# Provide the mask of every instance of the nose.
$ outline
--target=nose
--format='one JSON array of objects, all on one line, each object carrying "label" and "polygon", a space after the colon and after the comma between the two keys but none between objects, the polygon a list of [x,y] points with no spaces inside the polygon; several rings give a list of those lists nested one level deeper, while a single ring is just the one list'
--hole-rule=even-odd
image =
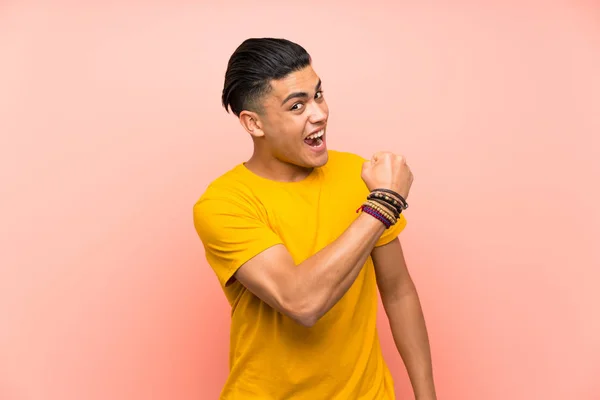
[{"label": "nose", "polygon": [[319,103],[314,102],[310,104],[312,105],[310,112],[311,111],[310,115],[309,120],[312,124],[318,124],[326,121],[328,114],[328,110],[326,104],[324,103],[319,104]]}]

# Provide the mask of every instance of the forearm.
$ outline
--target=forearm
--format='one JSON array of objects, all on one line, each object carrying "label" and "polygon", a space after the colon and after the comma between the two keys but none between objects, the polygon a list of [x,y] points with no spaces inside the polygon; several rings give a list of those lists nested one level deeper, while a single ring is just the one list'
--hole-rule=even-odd
[{"label": "forearm", "polygon": [[311,310],[309,314],[314,323],[335,305],[350,287],[355,280],[385,228],[381,222],[367,214],[361,214],[336,240],[297,266],[296,282],[300,285],[299,295],[308,302],[306,307]]},{"label": "forearm", "polygon": [[393,297],[382,299],[390,325],[395,344],[404,362],[417,400],[422,399],[432,400],[436,398],[433,377],[430,347],[425,321],[419,299],[416,290],[412,289]]}]

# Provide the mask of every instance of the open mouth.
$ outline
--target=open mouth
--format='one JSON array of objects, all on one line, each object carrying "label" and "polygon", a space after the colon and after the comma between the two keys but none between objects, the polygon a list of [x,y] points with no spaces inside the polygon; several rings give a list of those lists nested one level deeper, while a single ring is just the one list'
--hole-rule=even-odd
[{"label": "open mouth", "polygon": [[310,135],[304,139],[304,142],[310,146],[314,148],[318,148],[319,147],[323,144],[325,131],[326,130],[322,129]]}]

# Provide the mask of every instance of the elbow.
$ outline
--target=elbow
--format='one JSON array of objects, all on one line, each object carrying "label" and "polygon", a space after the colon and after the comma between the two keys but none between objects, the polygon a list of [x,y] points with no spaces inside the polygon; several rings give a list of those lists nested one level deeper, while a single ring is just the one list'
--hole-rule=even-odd
[{"label": "elbow", "polygon": [[323,316],[328,310],[329,293],[315,291],[310,289],[304,285],[293,285],[285,288],[285,290],[279,291],[278,302],[281,311],[288,317],[302,326],[309,328],[313,327]]},{"label": "elbow", "polygon": [[314,313],[308,313],[304,314],[301,314],[295,315],[293,319],[298,323],[303,326],[309,328],[313,327],[318,321],[319,320],[319,316]]},{"label": "elbow", "polygon": [[308,314],[300,316],[296,319],[296,323],[297,322],[301,325],[308,328],[312,327],[317,323],[320,318],[319,316],[314,313],[310,314]]},{"label": "elbow", "polygon": [[322,315],[320,314],[319,309],[314,302],[303,300],[299,301],[289,302],[284,307],[284,313],[293,320],[299,324],[305,327],[309,328],[313,326],[318,322]]},{"label": "elbow", "polygon": [[380,292],[382,301],[384,308],[387,308],[396,304],[401,303],[408,301],[419,301],[419,297],[416,288],[412,285],[405,285],[392,290],[382,291]]},{"label": "elbow", "polygon": [[403,299],[418,296],[416,288],[411,279],[403,281],[396,280],[385,282],[378,282],[380,294],[381,294],[382,302],[391,302],[393,303]]}]

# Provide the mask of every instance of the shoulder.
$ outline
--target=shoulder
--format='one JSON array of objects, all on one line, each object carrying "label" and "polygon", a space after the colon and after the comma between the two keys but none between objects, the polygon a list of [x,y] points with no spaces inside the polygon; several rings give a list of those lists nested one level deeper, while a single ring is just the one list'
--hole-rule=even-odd
[{"label": "shoulder", "polygon": [[235,166],[229,170],[209,182],[204,191],[199,197],[198,202],[215,198],[224,197],[228,197],[244,191],[244,181],[239,171],[239,167]]},{"label": "shoulder", "polygon": [[241,198],[249,200],[249,198],[257,195],[256,193],[261,185],[253,177],[242,162],[235,165],[208,183],[208,184],[198,200],[201,201],[217,198],[230,198],[232,199]]},{"label": "shoulder", "polygon": [[362,169],[364,164],[367,160],[355,153],[339,151],[329,151],[329,159],[323,172],[324,179],[326,180],[328,187],[332,188],[338,195],[343,194],[348,199],[353,199],[350,201],[356,201],[357,198],[362,198],[368,194],[368,189],[362,177]]},{"label": "shoulder", "polygon": [[359,162],[361,163],[367,161],[364,157],[352,152],[336,150],[329,150],[330,159],[335,160],[341,162]]},{"label": "shoulder", "polygon": [[345,151],[333,150],[329,150],[329,156],[328,167],[333,168],[345,169],[349,168],[353,169],[358,168],[360,169],[366,160],[365,158],[355,153]]},{"label": "shoulder", "polygon": [[215,271],[220,282],[223,287],[227,286],[237,269],[249,260],[267,249],[283,242],[271,228],[268,224],[259,198],[255,193],[252,182],[248,182],[245,174],[236,167],[212,181],[193,206],[193,220],[195,229],[203,245],[208,263]]},{"label": "shoulder", "polygon": [[210,223],[210,220],[220,215],[245,215],[249,216],[256,215],[256,200],[252,188],[242,174],[238,165],[219,176],[209,183],[203,192],[193,206],[193,211],[195,219],[197,223]]}]

